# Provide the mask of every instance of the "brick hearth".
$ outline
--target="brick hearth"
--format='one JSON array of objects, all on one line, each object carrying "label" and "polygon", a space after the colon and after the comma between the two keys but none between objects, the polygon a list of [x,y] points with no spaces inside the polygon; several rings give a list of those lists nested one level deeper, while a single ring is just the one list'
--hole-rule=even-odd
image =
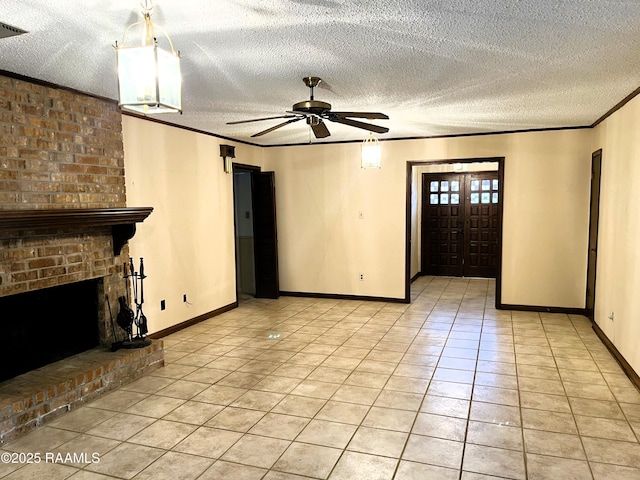
[{"label": "brick hearth", "polygon": [[76,407],[158,368],[164,365],[164,353],[162,340],[158,340],[146,347],[139,349],[111,352],[101,347],[73,356],[0,383],[0,445],[15,438]]}]

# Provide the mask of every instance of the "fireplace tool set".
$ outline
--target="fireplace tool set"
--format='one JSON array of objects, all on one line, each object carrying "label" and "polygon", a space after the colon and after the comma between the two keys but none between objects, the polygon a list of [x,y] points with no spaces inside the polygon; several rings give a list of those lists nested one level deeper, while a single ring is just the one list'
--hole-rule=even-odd
[{"label": "fireplace tool set", "polygon": [[[135,271],[133,258],[129,258],[129,264],[123,263],[123,277],[125,281],[125,286],[126,296],[121,296],[118,298],[120,309],[117,318],[117,323],[126,332],[126,338],[120,342],[116,341],[112,346],[112,351],[122,348],[141,348],[151,344],[151,340],[145,337],[148,332],[147,319],[142,309],[144,301],[144,279],[148,277],[144,273],[144,265],[143,258],[140,258],[139,271]],[[135,313],[130,307],[130,302],[129,293],[130,289],[135,307]],[[134,324],[136,332],[134,336]],[[116,335],[114,330],[114,340]],[[131,284],[128,283],[131,278]]]}]

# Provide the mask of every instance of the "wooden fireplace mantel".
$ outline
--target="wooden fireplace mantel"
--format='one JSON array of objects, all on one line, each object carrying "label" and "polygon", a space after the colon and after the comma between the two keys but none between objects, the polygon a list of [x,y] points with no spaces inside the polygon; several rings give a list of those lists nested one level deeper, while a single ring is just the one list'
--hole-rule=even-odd
[{"label": "wooden fireplace mantel", "polygon": [[33,230],[38,230],[56,228],[78,228],[111,226],[113,239],[114,255],[119,255],[122,248],[135,233],[136,224],[144,221],[152,211],[154,207],[128,207],[124,208],[98,208],[76,209],[48,209],[0,210],[0,231],[15,231],[24,229]]}]

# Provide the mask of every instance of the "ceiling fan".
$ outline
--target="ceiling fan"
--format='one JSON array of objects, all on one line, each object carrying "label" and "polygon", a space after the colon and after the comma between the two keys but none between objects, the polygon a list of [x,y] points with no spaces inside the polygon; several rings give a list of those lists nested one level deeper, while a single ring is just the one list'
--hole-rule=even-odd
[{"label": "ceiling fan", "polygon": [[256,137],[264,135],[284,126],[304,119],[311,128],[316,138],[324,138],[331,135],[323,119],[378,133],[388,133],[388,128],[366,123],[352,119],[356,118],[377,119],[389,119],[386,114],[375,112],[345,112],[331,111],[331,104],[314,99],[314,89],[322,80],[318,77],[303,77],[303,81],[310,90],[310,99],[294,104],[291,111],[286,111],[286,115],[230,122],[226,123],[229,125],[277,119],[288,119],[285,121],[251,136]]}]

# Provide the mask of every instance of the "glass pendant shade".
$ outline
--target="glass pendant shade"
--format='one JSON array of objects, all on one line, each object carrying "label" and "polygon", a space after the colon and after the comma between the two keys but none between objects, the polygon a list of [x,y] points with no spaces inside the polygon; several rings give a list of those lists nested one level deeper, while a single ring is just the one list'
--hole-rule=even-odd
[{"label": "glass pendant shade", "polygon": [[364,141],[362,145],[361,160],[361,168],[365,169],[372,168],[381,168],[381,152],[378,140],[371,134]]},{"label": "glass pendant shade", "polygon": [[148,12],[143,12],[144,20],[130,26],[127,30],[137,25],[143,24],[144,30],[142,46],[125,46],[123,40],[123,46],[116,46],[119,94],[119,104],[121,108],[144,114],[182,112],[181,103],[181,78],[179,53],[174,51],[170,39],[166,36],[171,47],[171,51],[164,50],[158,46],[154,33],[154,28]]}]

